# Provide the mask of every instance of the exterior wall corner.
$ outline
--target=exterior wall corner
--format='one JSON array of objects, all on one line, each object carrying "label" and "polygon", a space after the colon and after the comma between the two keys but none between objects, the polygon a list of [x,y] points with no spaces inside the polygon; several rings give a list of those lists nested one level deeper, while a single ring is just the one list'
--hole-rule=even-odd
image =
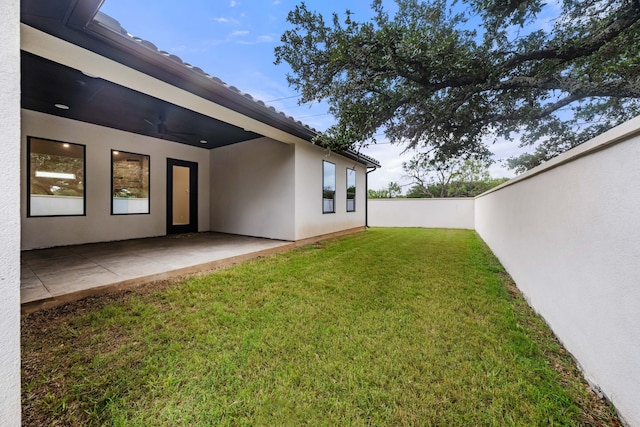
[{"label": "exterior wall corner", "polygon": [[0,170],[0,181],[3,189],[0,207],[0,240],[2,247],[0,254],[0,290],[2,297],[0,304],[0,425],[8,427],[21,425],[20,390],[20,179],[20,53],[19,12],[20,4],[18,0],[1,0],[0,5],[2,12],[0,30],[0,87],[2,87],[3,101],[0,105],[0,157],[3,161],[3,166]]}]

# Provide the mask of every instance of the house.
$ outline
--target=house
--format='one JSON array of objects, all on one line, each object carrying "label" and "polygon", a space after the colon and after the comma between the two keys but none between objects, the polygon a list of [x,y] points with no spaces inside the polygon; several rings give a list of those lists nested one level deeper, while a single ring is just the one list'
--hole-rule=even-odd
[{"label": "house", "polygon": [[0,172],[3,184],[3,202],[0,208],[0,241],[4,242],[0,262],[0,286],[4,296],[0,313],[0,426],[20,425],[19,288],[20,250],[194,232],[212,231],[297,242],[363,230],[366,225],[367,173],[381,166],[376,160],[353,151],[332,152],[312,143],[317,131],[170,54],[158,50],[152,43],[128,35],[119,23],[99,11],[102,0],[8,0],[2,2],[0,74],[4,102],[0,109],[1,152],[6,163]]},{"label": "house", "polygon": [[[20,249],[208,230],[294,241],[362,229],[366,223],[366,175],[378,162],[353,152],[331,153],[310,143],[316,132],[146,43],[123,34],[117,23],[98,13],[99,0],[3,0],[0,30],[0,85],[4,99],[0,106],[0,142],[2,198],[0,205],[0,292],[0,426],[20,426]],[[453,200],[444,218],[442,202],[435,206],[442,221],[463,218],[462,226],[475,229],[500,260],[532,307],[541,314],[574,357],[592,385],[610,398],[628,425],[640,425],[640,328],[640,263],[640,199],[636,184],[640,179],[640,116],[609,131],[503,185],[463,204]],[[184,203],[172,203],[183,196]]]},{"label": "house", "polygon": [[312,143],[318,132],[168,53],[160,51],[151,43],[129,35],[117,21],[100,12],[101,0],[59,1],[23,0],[21,6],[22,121],[21,130],[22,149],[21,172],[22,249],[27,249],[165,235],[173,233],[212,231],[291,241],[296,241],[363,229],[366,224],[366,171],[379,167],[378,161],[353,151],[334,153]]}]

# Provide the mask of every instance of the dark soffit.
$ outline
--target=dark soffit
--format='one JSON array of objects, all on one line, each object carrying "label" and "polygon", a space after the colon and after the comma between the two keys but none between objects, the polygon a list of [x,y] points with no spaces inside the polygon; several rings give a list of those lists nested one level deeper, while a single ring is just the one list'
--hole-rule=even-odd
[{"label": "dark soffit", "polygon": [[[210,149],[261,137],[260,135],[178,106],[159,99],[101,79],[90,77],[76,70],[23,51],[21,55],[22,69],[22,107],[28,109],[134,133]],[[68,106],[68,110],[58,109],[55,104],[62,104]],[[166,129],[159,125],[161,120]],[[201,140],[208,141],[204,145]]]},{"label": "dark soffit", "polygon": [[316,135],[317,131],[261,102],[199,69],[183,62],[180,58],[160,51],[152,43],[128,35],[115,20],[97,11],[103,1],[97,0],[21,0],[21,19],[23,23],[112,60],[189,92],[246,116],[303,139],[309,141]]}]

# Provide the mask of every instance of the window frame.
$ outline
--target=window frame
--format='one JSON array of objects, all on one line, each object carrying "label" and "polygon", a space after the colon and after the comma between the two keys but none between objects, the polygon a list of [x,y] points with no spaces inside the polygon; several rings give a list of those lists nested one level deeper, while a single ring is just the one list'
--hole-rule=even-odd
[{"label": "window frame", "polygon": [[[323,160],[322,169],[322,214],[331,214],[336,213],[336,185],[337,181],[336,172],[337,171],[336,164],[325,160]],[[333,176],[334,174],[333,185],[332,210],[325,210],[325,199],[330,200],[325,198],[325,191],[331,191],[329,190],[325,190],[325,166],[330,164],[333,168]]]},{"label": "window frame", "polygon": [[[151,215],[151,164],[150,155],[137,153],[115,149],[111,149],[111,169],[111,186],[110,197],[111,215],[117,216],[122,215]],[[118,213],[114,212],[114,153],[116,152],[131,155],[139,156],[147,158],[147,163],[148,167],[147,174],[147,196],[148,204],[146,212],[134,212]]]},{"label": "window frame", "polygon": [[[357,184],[357,173],[355,168],[346,168],[346,212],[356,212],[356,206]],[[353,192],[349,191],[350,186],[349,177],[351,171],[353,174]],[[353,200],[353,207],[351,210],[349,207],[349,200]],[[352,194],[352,198],[348,197]]]},{"label": "window frame", "polygon": [[[87,178],[86,145],[84,144],[75,143],[33,136],[27,136],[26,167],[26,218],[41,218],[64,217],[82,217],[87,215]],[[31,159],[32,151],[32,140],[37,140],[51,143],[72,145],[82,148],[82,183],[83,187],[82,198],[82,213],[72,214],[60,214],[38,215],[32,214],[32,207],[31,198],[32,194],[31,190],[32,180],[31,181],[32,163]]]}]

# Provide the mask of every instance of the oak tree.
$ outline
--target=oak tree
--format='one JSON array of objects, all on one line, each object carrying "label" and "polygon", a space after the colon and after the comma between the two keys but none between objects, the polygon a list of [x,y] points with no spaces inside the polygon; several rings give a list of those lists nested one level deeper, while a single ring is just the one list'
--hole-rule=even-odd
[{"label": "oak tree", "polygon": [[421,152],[408,161],[403,163],[403,169],[406,178],[410,179],[412,185],[407,192],[406,197],[413,198],[474,197],[487,191],[492,188],[497,186],[508,180],[508,178],[491,178],[489,168],[492,162],[488,160],[468,159],[445,159],[441,161],[431,158]]},{"label": "oak tree", "polygon": [[[300,102],[326,100],[338,122],[320,135],[319,141],[329,148],[340,149],[374,142],[381,130],[391,142],[419,149],[437,159],[469,157],[486,158],[490,154],[488,146],[496,138],[519,139],[523,145],[538,144],[534,152],[511,160],[511,168],[526,170],[640,113],[640,0],[560,0],[545,7],[543,0],[472,0],[458,1],[434,0],[396,0],[397,10],[392,17],[379,0],[372,2],[373,18],[359,23],[348,10],[341,18],[337,13],[327,20],[302,3],[287,15],[292,27],[281,36],[282,44],[275,49],[276,63],[286,62],[292,68],[287,80],[301,95]],[[557,12],[551,21],[541,19],[556,7]]]}]

